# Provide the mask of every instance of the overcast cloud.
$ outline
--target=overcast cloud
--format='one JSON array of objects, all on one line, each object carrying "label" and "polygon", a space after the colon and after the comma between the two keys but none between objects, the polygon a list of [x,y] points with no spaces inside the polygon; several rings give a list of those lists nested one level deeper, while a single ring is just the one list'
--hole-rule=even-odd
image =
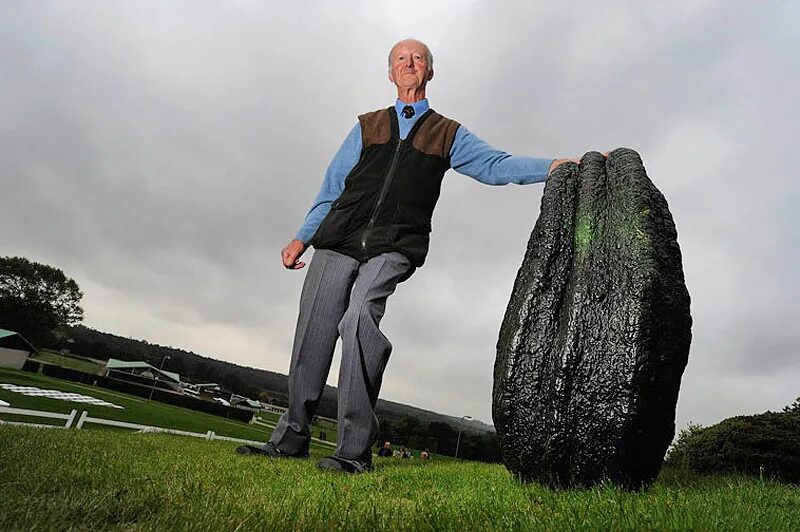
[{"label": "overcast cloud", "polygon": [[[794,156],[800,133],[800,5],[795,2],[477,2],[99,2],[1,2],[0,7],[0,255],[19,255],[63,268],[84,290],[85,325],[104,331],[194,351],[214,358],[286,373],[303,273],[283,270],[278,250],[295,234],[318,189],[327,164],[360,113],[390,105],[396,96],[386,77],[386,55],[393,42],[411,36],[427,41],[434,53],[436,75],[427,90],[432,105],[497,147],[522,156],[563,157],[627,146],[640,152],[650,177],[666,196],[677,225],[694,320],[692,348],[678,404],[677,427],[692,421],[708,425],[729,416],[781,409],[800,394],[800,241],[798,237],[800,189]],[[383,329],[396,347],[384,378],[382,397],[457,416],[468,415],[490,422],[492,375],[497,334],[528,237],[538,214],[543,185],[490,188],[450,171],[433,222],[432,248],[426,265],[389,300]],[[336,384],[338,357],[328,383]]]}]

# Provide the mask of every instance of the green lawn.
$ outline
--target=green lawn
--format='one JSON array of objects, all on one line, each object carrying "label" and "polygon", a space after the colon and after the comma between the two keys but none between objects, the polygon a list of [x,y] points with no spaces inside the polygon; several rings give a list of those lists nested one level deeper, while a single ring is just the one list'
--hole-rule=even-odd
[{"label": "green lawn", "polygon": [[[253,425],[155,401],[148,402],[146,399],[110,390],[49,377],[41,374],[0,368],[0,383],[7,383],[79,393],[110,402],[125,408],[117,409],[105,406],[97,406],[42,397],[32,397],[0,389],[0,399],[10,403],[12,407],[48,411],[68,414],[72,409],[88,411],[89,416],[187,431],[204,433],[211,430],[220,435],[266,442],[271,432],[271,427]],[[24,421],[38,423],[65,424],[59,420],[48,420],[44,418],[25,418]],[[24,420],[17,416],[0,413],[0,419],[15,421]],[[87,424],[85,428],[94,430],[102,426]]]},{"label": "green lawn", "polygon": [[343,476],[316,471],[314,460],[275,460],[233,454],[234,444],[159,434],[132,434],[103,431],[69,431],[0,426],[0,530],[133,530],[531,530],[800,530],[800,489],[757,479],[734,477],[682,477],[665,473],[649,491],[628,493],[609,486],[583,491],[554,491],[535,485],[520,485],[502,466],[467,462],[427,462],[378,459],[375,472],[358,476]]}]

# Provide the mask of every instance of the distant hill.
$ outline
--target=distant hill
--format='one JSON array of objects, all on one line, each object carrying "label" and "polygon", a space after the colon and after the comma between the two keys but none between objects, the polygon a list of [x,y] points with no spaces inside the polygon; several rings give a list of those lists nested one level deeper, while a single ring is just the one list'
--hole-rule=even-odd
[{"label": "distant hill", "polygon": [[[73,341],[68,346],[74,353],[100,360],[112,358],[123,360],[144,360],[155,366],[160,366],[165,356],[164,369],[178,373],[184,378],[194,382],[217,382],[234,393],[287,406],[288,377],[283,374],[218,360],[180,349],[114,335],[82,326],[71,328],[70,336]],[[499,459],[499,451],[493,426],[475,420],[464,420],[396,402],[379,399],[376,411],[381,425],[380,438],[419,448],[430,448],[444,454],[452,454],[455,448],[458,429],[463,431],[458,455],[493,461]],[[336,419],[337,410],[337,389],[326,385],[318,410],[319,415]]]}]

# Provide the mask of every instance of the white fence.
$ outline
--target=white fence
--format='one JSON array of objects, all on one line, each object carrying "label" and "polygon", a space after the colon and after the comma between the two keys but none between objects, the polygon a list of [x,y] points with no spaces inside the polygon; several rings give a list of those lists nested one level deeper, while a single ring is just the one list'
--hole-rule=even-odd
[{"label": "white fence", "polygon": [[[218,435],[210,430],[205,433],[198,433],[160,427],[137,424],[100,418],[90,417],[87,411],[82,411],[75,427],[76,431],[82,429],[86,423],[132,429],[143,432],[153,432],[173,434],[202,438],[209,440],[219,440],[263,446],[264,442],[242,439]],[[0,420],[0,425],[23,425],[44,428],[67,429],[71,428],[77,414],[77,410],[73,410],[68,414],[64,414],[8,407],[0,407],[0,414],[8,414],[66,420],[64,425],[44,424]]]},{"label": "white fence", "polygon": [[77,413],[74,409],[68,414],[63,414],[48,412],[24,409],[5,407],[0,406],[0,413],[13,414],[27,416],[67,420],[65,425],[40,424],[21,422],[15,422],[0,420],[0,424],[21,425],[33,426],[43,428],[70,428]]},{"label": "white fence", "polygon": [[274,413],[280,415],[284,414],[288,409],[283,407],[277,406],[278,405],[267,404],[262,407],[263,410],[269,412]]}]

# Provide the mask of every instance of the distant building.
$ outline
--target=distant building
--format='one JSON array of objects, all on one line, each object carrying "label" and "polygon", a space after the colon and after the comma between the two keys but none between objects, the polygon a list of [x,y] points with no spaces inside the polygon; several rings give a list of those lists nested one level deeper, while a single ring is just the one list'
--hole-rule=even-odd
[{"label": "distant building", "polygon": [[21,369],[30,354],[36,351],[36,348],[22,336],[16,332],[3,329],[0,329],[0,367],[6,367],[14,369]]},{"label": "distant building", "polygon": [[230,403],[234,406],[245,407],[249,409],[258,410],[262,410],[262,405],[259,401],[253,400],[243,396],[233,394],[230,399]]},{"label": "distant building", "polygon": [[159,384],[158,387],[167,389],[174,392],[183,393],[184,383],[182,383],[179,374],[162,370],[155,367],[143,361],[124,361],[111,358],[104,367],[102,374],[113,379],[122,380],[148,385],[153,383],[148,381],[158,380]]}]

